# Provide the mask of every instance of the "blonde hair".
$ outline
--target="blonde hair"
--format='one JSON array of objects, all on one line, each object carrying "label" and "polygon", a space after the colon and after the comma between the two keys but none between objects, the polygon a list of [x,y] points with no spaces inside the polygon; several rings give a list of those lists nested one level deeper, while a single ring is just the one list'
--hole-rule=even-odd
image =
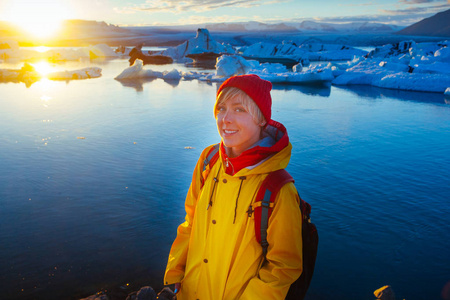
[{"label": "blonde hair", "polygon": [[237,88],[233,87],[225,87],[220,93],[217,97],[216,102],[214,108],[214,116],[217,117],[218,111],[217,106],[222,104],[231,99],[236,97],[244,107],[246,111],[248,111],[254,120],[258,124],[265,124],[266,120],[261,111],[252,98],[248,96],[245,92]]}]

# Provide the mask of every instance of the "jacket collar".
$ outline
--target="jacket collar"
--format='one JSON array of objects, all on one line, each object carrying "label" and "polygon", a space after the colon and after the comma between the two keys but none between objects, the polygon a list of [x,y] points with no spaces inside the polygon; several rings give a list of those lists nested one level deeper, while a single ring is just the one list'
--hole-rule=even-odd
[{"label": "jacket collar", "polygon": [[[269,158],[281,152],[285,149],[287,150],[282,152],[289,152],[284,155],[277,155],[286,160],[286,154],[287,154],[287,160],[285,163],[281,163],[278,168],[285,168],[289,160],[291,147],[286,128],[280,123],[271,119],[264,130],[264,138],[250,148],[246,150],[240,155],[234,158],[229,158],[226,153],[226,148],[222,141],[220,144],[220,153],[226,174],[233,175],[240,173],[239,175],[244,175],[245,171],[258,169],[257,167],[263,164]],[[263,168],[259,168],[261,173],[273,171],[271,166],[269,169]],[[267,143],[268,140],[272,140],[272,142]]]}]

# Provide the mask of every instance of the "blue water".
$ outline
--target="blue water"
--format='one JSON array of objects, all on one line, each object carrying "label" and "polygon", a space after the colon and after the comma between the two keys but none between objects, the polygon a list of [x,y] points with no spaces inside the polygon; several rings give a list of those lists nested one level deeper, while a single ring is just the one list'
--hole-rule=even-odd
[{"label": "blue water", "polygon": [[[0,290],[2,299],[67,299],[89,295],[115,284],[151,285],[160,288],[169,249],[176,233],[176,227],[184,218],[184,199],[197,158],[204,147],[219,141],[212,112],[217,85],[196,81],[166,82],[160,79],[121,83],[113,79],[129,64],[126,60],[55,64],[55,68],[71,70],[88,66],[99,66],[104,70],[101,78],[68,82],[42,80],[27,87],[22,83],[0,83]],[[442,94],[411,93],[360,86],[343,88],[305,87],[277,85],[273,92],[273,118],[285,124],[294,148],[289,169],[301,194],[313,207],[312,217],[319,230],[320,242],[315,274],[309,293],[313,299],[373,299],[373,290],[387,284],[392,285],[398,299],[440,299],[444,286],[450,282],[450,106]],[[157,66],[155,70],[170,70],[172,66]],[[18,67],[0,63],[0,68]]]}]

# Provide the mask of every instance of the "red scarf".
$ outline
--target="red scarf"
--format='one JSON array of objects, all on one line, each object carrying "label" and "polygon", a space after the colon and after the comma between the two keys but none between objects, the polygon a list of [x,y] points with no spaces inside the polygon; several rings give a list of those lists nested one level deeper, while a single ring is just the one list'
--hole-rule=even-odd
[{"label": "red scarf", "polygon": [[234,175],[242,169],[256,164],[285,148],[289,144],[289,140],[286,129],[282,124],[272,120],[270,120],[269,125],[275,127],[284,134],[273,146],[269,147],[256,146],[246,150],[238,156],[230,159],[226,153],[226,150],[222,140],[220,146],[220,150],[222,155],[223,163],[225,167],[225,172],[230,175]]}]

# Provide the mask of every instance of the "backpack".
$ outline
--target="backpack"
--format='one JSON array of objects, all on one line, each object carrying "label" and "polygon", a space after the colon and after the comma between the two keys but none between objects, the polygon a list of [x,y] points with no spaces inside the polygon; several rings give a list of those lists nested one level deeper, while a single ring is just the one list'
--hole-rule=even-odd
[{"label": "backpack", "polygon": [[[269,174],[264,180],[257,193],[255,202],[261,202],[261,205],[256,206],[252,212],[252,205],[249,209],[249,215],[254,212],[255,226],[255,235],[257,240],[261,245],[263,252],[264,258],[266,258],[267,250],[269,245],[267,241],[267,235],[268,221],[273,209],[273,204],[280,189],[286,184],[295,180],[291,176],[285,169],[280,169]],[[302,216],[302,236],[303,244],[302,248],[303,256],[303,270],[301,275],[290,287],[285,300],[299,300],[304,299],[313,275],[318,247],[318,234],[316,226],[312,223],[310,218],[311,208],[310,204],[303,200],[299,194],[300,204],[300,208]],[[203,186],[205,180],[210,170],[219,157],[219,144],[215,144],[209,151],[203,163],[203,168],[201,180],[201,186]]]}]

